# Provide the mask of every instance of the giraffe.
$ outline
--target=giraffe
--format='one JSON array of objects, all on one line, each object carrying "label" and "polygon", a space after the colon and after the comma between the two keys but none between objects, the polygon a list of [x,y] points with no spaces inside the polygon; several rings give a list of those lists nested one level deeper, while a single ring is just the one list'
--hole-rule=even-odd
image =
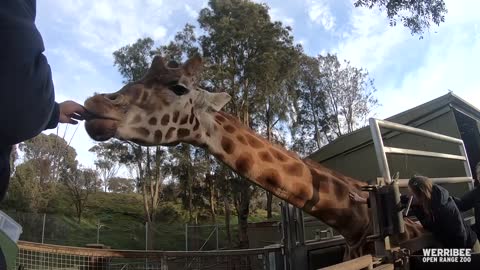
[{"label": "giraffe", "polygon": [[[243,124],[235,117],[221,110],[232,98],[226,93],[212,93],[197,87],[196,76],[202,68],[202,58],[198,55],[189,59],[182,66],[171,62],[167,66],[161,56],[155,56],[149,69],[140,80],[127,84],[117,92],[106,94],[96,94],[85,101],[84,106],[92,115],[84,124],[90,137],[98,141],[105,141],[112,137],[146,146],[186,143],[205,149],[240,175],[279,198],[299,208],[329,225],[344,237],[347,244],[345,258],[354,258],[366,253],[370,245],[366,245],[366,236],[372,233],[372,225],[366,205],[353,203],[349,198],[349,192],[353,191],[365,197],[368,193],[361,190],[366,183],[341,174],[311,160],[301,158],[296,154],[268,141]],[[419,234],[413,228],[412,223],[407,223],[407,232],[403,235],[403,240]]]}]

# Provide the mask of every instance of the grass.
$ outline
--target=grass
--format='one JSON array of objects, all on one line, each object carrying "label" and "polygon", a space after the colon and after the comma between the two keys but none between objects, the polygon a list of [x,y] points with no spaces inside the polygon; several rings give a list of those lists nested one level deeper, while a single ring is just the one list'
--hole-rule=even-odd
[{"label": "grass", "polygon": [[[54,203],[50,213],[46,214],[44,239],[45,243],[75,246],[82,246],[97,242],[97,225],[98,221],[102,226],[100,230],[100,243],[116,249],[125,249],[140,250],[145,249],[145,225],[144,220],[143,199],[140,194],[116,194],[99,192],[91,195],[80,222],[76,219],[73,206],[68,202],[68,198],[60,196]],[[149,240],[151,248],[158,250],[185,250],[185,225],[188,221],[188,212],[183,209],[180,203],[168,202],[162,202],[156,218],[157,222],[150,228],[151,236]],[[42,238],[43,214],[19,212],[12,209],[2,209],[23,226],[21,240],[41,242]],[[189,228],[189,234],[192,244],[202,244],[211,232],[213,227],[202,227],[197,229]],[[219,231],[219,240],[221,248],[226,245],[225,215],[217,215],[216,223],[221,225]],[[250,213],[249,222],[267,221],[265,210],[259,209]],[[231,215],[232,236],[235,240],[238,231],[237,227],[238,221],[237,216]],[[199,220],[199,224],[213,224],[210,219]],[[212,240],[207,244],[207,248],[214,248],[216,241]],[[275,212],[273,220],[279,220],[279,215]],[[209,213],[206,209],[202,214]]]}]

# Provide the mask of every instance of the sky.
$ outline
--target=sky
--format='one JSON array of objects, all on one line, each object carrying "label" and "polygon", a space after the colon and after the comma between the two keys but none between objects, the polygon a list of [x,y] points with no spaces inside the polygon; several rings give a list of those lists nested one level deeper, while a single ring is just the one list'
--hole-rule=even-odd
[{"label": "sky", "polygon": [[[449,89],[480,109],[480,101],[477,88],[480,84],[479,66],[480,60],[480,17],[476,14],[480,7],[480,0],[445,0],[448,11],[444,23],[432,27],[421,40],[400,24],[394,27],[389,26],[385,11],[377,9],[355,8],[352,0],[305,0],[289,1],[277,0],[257,1],[269,5],[271,18],[292,27],[295,42],[302,44],[309,55],[336,53],[340,59],[348,60],[353,66],[366,69],[375,83],[377,99],[381,105],[374,110],[374,116],[383,119],[448,93]],[[43,37],[46,49],[45,53],[52,69],[57,101],[74,100],[81,103],[95,92],[113,92],[122,88],[122,78],[113,64],[112,52],[143,37],[152,37],[158,45],[167,43],[187,23],[197,25],[198,12],[207,6],[208,1],[202,0],[42,0],[37,2],[36,24]],[[44,133],[58,133],[66,138],[76,150],[80,163],[87,167],[92,167],[96,156],[88,151],[95,143],[89,139],[82,122],[78,127],[64,124],[59,125],[58,130],[49,130]]]}]

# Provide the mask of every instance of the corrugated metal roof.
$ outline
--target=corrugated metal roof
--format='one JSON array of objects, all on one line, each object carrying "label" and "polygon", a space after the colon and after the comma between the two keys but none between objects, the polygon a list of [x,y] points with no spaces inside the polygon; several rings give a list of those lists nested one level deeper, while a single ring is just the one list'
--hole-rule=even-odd
[{"label": "corrugated metal roof", "polygon": [[[428,102],[385,119],[389,121],[405,125],[415,126],[414,122],[443,110],[449,110],[453,108],[472,117],[478,121],[480,121],[480,110],[454,94],[450,92],[446,94]],[[335,140],[319,149],[319,150],[308,156],[308,158],[321,162],[343,153],[350,151],[355,148],[364,146],[372,143],[371,135],[369,126],[366,126],[350,133],[339,137]]]}]

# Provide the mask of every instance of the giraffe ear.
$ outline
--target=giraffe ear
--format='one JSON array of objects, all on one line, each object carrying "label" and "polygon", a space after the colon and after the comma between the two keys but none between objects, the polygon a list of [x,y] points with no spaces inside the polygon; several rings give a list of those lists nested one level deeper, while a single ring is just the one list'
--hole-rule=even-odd
[{"label": "giraffe ear", "polygon": [[231,100],[231,96],[228,94],[224,92],[218,93],[212,93],[204,90],[200,90],[196,104],[197,108],[203,111],[208,111],[206,110],[211,109],[215,111],[219,111]]},{"label": "giraffe ear", "polygon": [[231,100],[231,96],[228,94],[224,92],[220,92],[222,93],[209,93],[208,100],[209,101],[207,101],[210,108],[211,108],[215,111],[219,111]]},{"label": "giraffe ear", "polygon": [[185,75],[190,76],[194,76],[198,74],[201,70],[203,65],[203,62],[201,57],[199,54],[195,54],[195,55],[185,62],[186,63],[182,66],[183,72],[184,70]]}]

